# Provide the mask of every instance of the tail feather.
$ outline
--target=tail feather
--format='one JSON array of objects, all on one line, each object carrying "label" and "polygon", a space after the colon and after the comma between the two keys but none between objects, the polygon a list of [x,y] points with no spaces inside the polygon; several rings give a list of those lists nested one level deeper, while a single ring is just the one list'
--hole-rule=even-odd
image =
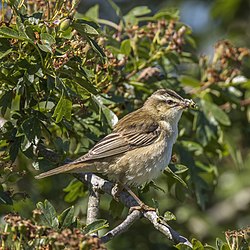
[{"label": "tail feather", "polygon": [[34,177],[37,179],[40,179],[51,176],[56,175],[61,173],[74,172],[79,172],[79,168],[80,169],[84,172],[84,165],[83,163],[79,164],[74,163],[71,163],[64,165],[40,174]]}]

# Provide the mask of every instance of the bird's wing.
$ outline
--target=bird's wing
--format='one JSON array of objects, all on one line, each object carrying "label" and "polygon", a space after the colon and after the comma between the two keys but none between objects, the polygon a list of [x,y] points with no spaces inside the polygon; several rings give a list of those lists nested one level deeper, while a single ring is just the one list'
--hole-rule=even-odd
[{"label": "bird's wing", "polygon": [[[151,144],[157,140],[160,134],[159,124],[153,123],[145,129],[142,125],[143,130],[139,129],[135,130],[136,129],[128,129],[120,131],[115,131],[104,138],[95,145],[87,154],[80,158],[74,162],[83,161],[89,161],[99,159],[116,155],[124,153],[135,148],[147,146]],[[139,126],[135,126],[140,129],[140,124]]]}]

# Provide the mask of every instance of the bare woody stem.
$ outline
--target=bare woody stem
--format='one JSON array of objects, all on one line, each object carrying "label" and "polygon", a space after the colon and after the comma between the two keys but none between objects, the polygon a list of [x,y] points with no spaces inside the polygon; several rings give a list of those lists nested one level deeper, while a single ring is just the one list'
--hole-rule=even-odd
[{"label": "bare woody stem", "polygon": [[[100,197],[100,193],[99,193],[97,188],[93,186],[89,185],[89,189],[88,187],[89,193],[88,203],[87,216],[86,223],[87,225],[92,223],[98,219],[99,213]],[[93,233],[92,236],[98,236],[98,233]]]}]

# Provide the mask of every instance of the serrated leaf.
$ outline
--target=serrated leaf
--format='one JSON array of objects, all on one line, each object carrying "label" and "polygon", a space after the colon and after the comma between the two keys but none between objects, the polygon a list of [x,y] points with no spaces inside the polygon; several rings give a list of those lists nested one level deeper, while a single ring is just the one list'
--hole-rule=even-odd
[{"label": "serrated leaf", "polygon": [[96,232],[102,229],[109,227],[109,225],[106,220],[102,219],[99,219],[95,221],[85,227],[84,230],[86,234],[91,234]]},{"label": "serrated leaf", "polygon": [[57,216],[56,211],[52,204],[47,200],[45,200],[44,203],[40,202],[37,203],[37,208],[42,211],[42,215],[40,217],[41,223],[46,226],[53,228],[58,229],[59,225],[59,222]]}]

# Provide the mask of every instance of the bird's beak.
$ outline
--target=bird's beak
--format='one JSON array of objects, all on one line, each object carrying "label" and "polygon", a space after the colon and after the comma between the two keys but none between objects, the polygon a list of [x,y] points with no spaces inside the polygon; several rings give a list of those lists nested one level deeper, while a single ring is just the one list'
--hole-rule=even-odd
[{"label": "bird's beak", "polygon": [[181,104],[181,105],[183,108],[184,109],[188,109],[189,108],[193,109],[197,109],[197,105],[196,104],[193,100],[189,99],[184,99],[184,100]]}]

